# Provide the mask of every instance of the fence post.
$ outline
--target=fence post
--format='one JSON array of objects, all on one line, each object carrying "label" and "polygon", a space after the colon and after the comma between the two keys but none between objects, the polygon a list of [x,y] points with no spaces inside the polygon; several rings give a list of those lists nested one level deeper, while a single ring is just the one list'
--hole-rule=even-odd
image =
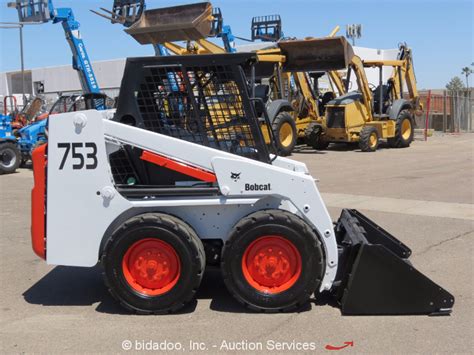
[{"label": "fence post", "polygon": [[427,103],[426,114],[425,125],[424,136],[424,140],[427,141],[428,137],[429,120],[429,116],[431,100],[431,90],[428,91]]},{"label": "fence post", "polygon": [[443,132],[444,134],[447,130],[447,93],[445,89],[443,92]]},{"label": "fence post", "polygon": [[467,131],[470,132],[472,131],[472,110],[471,93],[471,89],[468,88],[467,91],[467,113],[469,116],[468,115],[467,126]]}]

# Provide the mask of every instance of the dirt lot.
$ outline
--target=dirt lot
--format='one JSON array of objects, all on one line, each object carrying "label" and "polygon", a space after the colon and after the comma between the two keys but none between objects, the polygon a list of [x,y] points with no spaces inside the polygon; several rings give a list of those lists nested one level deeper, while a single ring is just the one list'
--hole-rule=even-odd
[{"label": "dirt lot", "polygon": [[445,317],[407,316],[350,317],[340,315],[340,309],[317,300],[298,313],[268,315],[251,313],[239,306],[228,293],[218,273],[212,271],[206,275],[195,302],[179,314],[164,316],[139,316],[127,314],[111,298],[102,283],[99,267],[87,269],[47,265],[33,254],[29,241],[31,171],[23,168],[16,174],[0,177],[0,282],[0,353],[40,352],[45,353],[118,352],[153,347],[187,350],[193,345],[201,353],[218,353],[225,350],[250,350],[254,353],[296,353],[295,349],[306,346],[306,352],[327,352],[325,345],[343,346],[347,342],[354,342],[344,352],[374,353],[472,353],[473,308],[474,172],[474,135],[446,136],[433,137],[427,142],[416,141],[410,149],[382,149],[372,155],[338,146],[320,154],[303,148],[292,157],[308,164],[312,174],[320,179],[319,185],[333,218],[337,219],[341,206],[357,207],[413,249],[412,263],[421,271],[455,295],[456,301],[452,315]]}]

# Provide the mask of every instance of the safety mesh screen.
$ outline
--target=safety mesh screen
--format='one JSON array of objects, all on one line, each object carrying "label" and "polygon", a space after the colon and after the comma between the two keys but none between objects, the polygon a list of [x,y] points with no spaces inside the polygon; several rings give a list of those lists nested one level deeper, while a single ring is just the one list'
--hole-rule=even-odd
[{"label": "safety mesh screen", "polygon": [[252,116],[247,98],[247,108],[242,98],[243,94],[242,90],[247,90],[247,86],[237,83],[236,76],[240,74],[238,66],[224,65],[194,66],[186,67],[178,65],[162,66],[143,66],[143,76],[136,98],[143,125],[145,129],[202,145],[255,159],[259,157],[258,147],[255,137],[255,131],[258,127],[255,122],[252,131],[251,120],[247,117]]},{"label": "safety mesh screen", "polygon": [[121,185],[128,185],[137,183],[139,180],[137,174],[133,168],[127,153],[123,146],[120,149],[113,153],[109,155],[109,159],[112,173],[115,183]]}]

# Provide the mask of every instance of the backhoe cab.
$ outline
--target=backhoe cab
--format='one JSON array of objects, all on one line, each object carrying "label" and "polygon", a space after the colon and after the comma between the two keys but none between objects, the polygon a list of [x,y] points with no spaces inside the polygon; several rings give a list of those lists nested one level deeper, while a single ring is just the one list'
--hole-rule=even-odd
[{"label": "backhoe cab", "polygon": [[[414,139],[414,115],[418,113],[421,108],[417,91],[411,52],[407,45],[402,45],[397,60],[365,61],[353,54],[349,54],[350,59],[346,80],[346,91],[348,91],[351,75],[355,75],[358,88],[329,102],[326,107],[326,113],[319,138],[321,148],[327,147],[331,142],[358,142],[362,151],[371,152],[377,150],[380,139],[386,139],[390,146],[396,148],[408,147]],[[375,67],[379,69],[379,81],[378,86],[369,84],[366,75],[365,68]],[[388,66],[393,68],[393,73],[387,83],[383,83],[383,68]],[[408,88],[409,98],[405,100],[403,93],[405,84]]]}]

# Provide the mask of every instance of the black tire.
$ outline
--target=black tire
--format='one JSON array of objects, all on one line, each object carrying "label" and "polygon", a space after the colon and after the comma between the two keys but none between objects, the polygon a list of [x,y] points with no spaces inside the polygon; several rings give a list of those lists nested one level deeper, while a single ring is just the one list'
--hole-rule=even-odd
[{"label": "black tire", "polygon": [[[272,129],[274,133],[276,147],[279,155],[284,156],[290,156],[296,144],[297,140],[297,131],[295,122],[292,116],[289,112],[280,112],[275,118],[272,124]],[[286,133],[286,137],[282,135]]]},{"label": "black tire", "polygon": [[[222,257],[221,268],[226,286],[236,300],[251,310],[263,312],[285,312],[294,310],[307,303],[310,297],[320,286],[323,277],[325,266],[325,258],[319,238],[309,225],[301,219],[293,214],[280,210],[264,210],[252,214],[244,218],[236,224],[230,233],[230,237],[224,246]],[[274,293],[258,289],[252,285],[245,276],[243,263],[246,251],[255,241],[260,240],[262,236],[275,236],[291,243],[301,256],[301,271],[287,289]]]},{"label": "black tire", "polygon": [[14,173],[20,165],[21,161],[21,154],[16,144],[11,142],[4,142],[0,144],[0,174],[7,174]]},{"label": "black tire", "polygon": [[[404,148],[409,147],[414,138],[414,121],[412,116],[408,110],[402,110],[399,114],[397,118],[395,130],[395,135],[393,138],[389,138],[388,141],[389,146],[393,148]],[[406,125],[409,125],[408,132]]]},{"label": "black tire", "polygon": [[[203,244],[191,227],[181,220],[169,215],[158,213],[147,213],[132,218],[123,223],[113,234],[105,244],[101,260],[104,268],[104,279],[110,293],[127,309],[140,314],[163,314],[176,312],[193,299],[200,285],[205,269],[205,256]],[[138,242],[147,240],[157,240],[165,243],[172,248],[178,257],[180,265],[176,283],[168,291],[158,295],[150,295],[137,291],[127,280],[122,262],[128,250]],[[159,255],[159,251],[152,251]]]},{"label": "black tire", "polygon": [[324,140],[324,133],[320,131],[323,129],[321,125],[317,123],[313,122],[306,127],[305,132],[305,140],[306,144],[316,150],[326,150],[331,142]]},{"label": "black tire", "polygon": [[[361,131],[359,135],[359,145],[360,149],[364,152],[374,152],[377,150],[379,142],[379,136],[377,130],[374,126],[364,126]],[[375,136],[375,140],[374,142],[374,138]]]}]

